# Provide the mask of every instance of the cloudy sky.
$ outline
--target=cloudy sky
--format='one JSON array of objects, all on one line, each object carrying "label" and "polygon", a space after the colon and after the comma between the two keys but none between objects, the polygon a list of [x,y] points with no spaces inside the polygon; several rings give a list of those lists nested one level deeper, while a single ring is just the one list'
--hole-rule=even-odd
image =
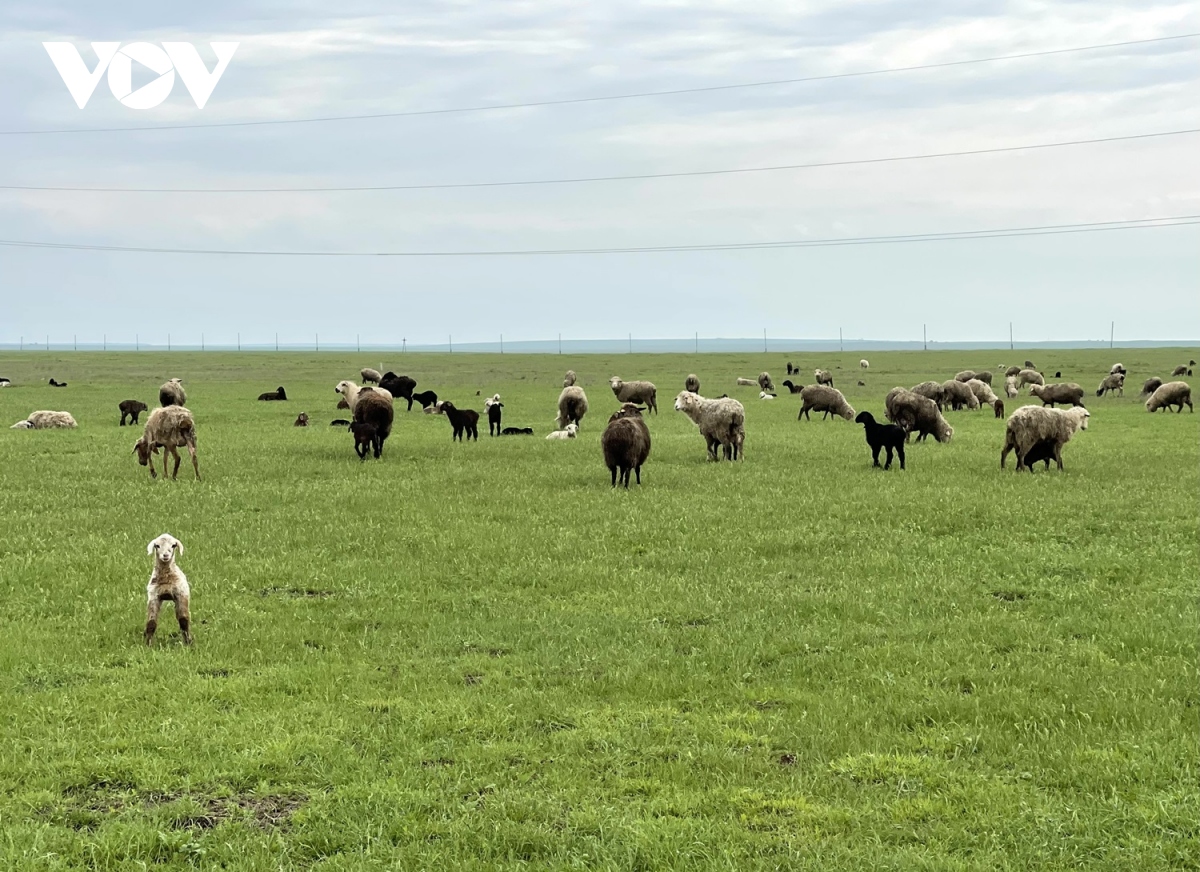
[{"label": "cloudy sky", "polygon": [[[1140,2],[698,0],[694,2],[364,2],[64,3],[15,0],[0,8],[0,132],[297,119],[535,102],[856,72],[1200,32],[1196,4]],[[1118,339],[1200,338],[1200,225],[1073,235],[771,250],[492,257],[334,258],[162,254],[0,247],[0,344],[30,336],[174,339],[305,340],[312,335],[365,342],[516,339],[757,335],[913,339],[927,323],[931,337],[944,340],[1005,340],[1012,319],[1019,339],[1097,339],[1116,321]],[[1200,127],[1200,38],[1137,46],[797,84],[540,107],[362,120],[154,131],[0,135],[0,184],[69,187],[256,188],[441,184],[661,173],[877,158],[1151,133]],[[0,239],[160,248],[427,252],[670,246],[895,235],[1200,215],[1196,134],[1033,151],[764,173],[555,185],[338,193],[103,193],[0,190]],[[206,107],[198,110],[180,81],[160,107],[138,111],[120,105],[103,78],[85,109],[77,109],[41,42],[72,41],[92,67],[91,41],[193,41],[211,68],[210,40],[241,43]],[[134,88],[154,78],[135,64]]]}]

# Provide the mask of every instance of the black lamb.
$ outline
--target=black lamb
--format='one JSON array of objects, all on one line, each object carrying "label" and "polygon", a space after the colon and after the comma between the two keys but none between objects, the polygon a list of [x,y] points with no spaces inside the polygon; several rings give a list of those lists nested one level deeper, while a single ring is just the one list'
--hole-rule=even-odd
[{"label": "black lamb", "polygon": [[880,466],[879,457],[881,450],[886,449],[886,462],[883,469],[890,469],[894,451],[898,455],[901,470],[905,470],[905,457],[904,446],[907,436],[904,429],[894,424],[879,424],[870,412],[862,411],[855,417],[855,422],[863,424],[867,443],[872,450],[874,467]]},{"label": "black lamb", "polygon": [[365,421],[356,421],[350,425],[350,432],[354,435],[355,443],[355,450],[361,461],[365,461],[368,452],[372,450],[378,435],[377,428],[372,424]]},{"label": "black lamb", "polygon": [[68,383],[58,382],[53,378],[49,378],[49,385],[53,387],[66,387]]},{"label": "black lamb", "polygon": [[505,436],[512,435],[533,435],[534,431],[531,427],[506,427],[502,429],[501,434]]},{"label": "black lamb", "polygon": [[257,399],[260,401],[286,401],[287,399],[286,392],[283,386],[279,386],[275,391],[265,392],[259,395]]},{"label": "black lamb", "polygon": [[500,401],[495,401],[490,404],[487,409],[487,413],[489,422],[489,436],[497,436],[501,434],[501,420],[502,414],[501,409],[503,405]]},{"label": "black lamb", "polygon": [[438,400],[437,394],[434,391],[430,390],[417,393],[413,393],[411,399],[420,404],[423,409],[436,404]]},{"label": "black lamb", "polygon": [[131,424],[139,424],[139,414],[147,410],[147,405],[135,399],[128,399],[119,403],[119,409],[121,413],[120,426],[126,426],[126,422],[127,418],[131,419]]},{"label": "black lamb", "polygon": [[445,401],[440,404],[441,412],[446,415],[453,427],[452,442],[456,439],[461,442],[465,433],[467,441],[471,439],[478,440],[478,431],[477,427],[479,416],[478,412],[469,409],[459,410],[450,401]]}]

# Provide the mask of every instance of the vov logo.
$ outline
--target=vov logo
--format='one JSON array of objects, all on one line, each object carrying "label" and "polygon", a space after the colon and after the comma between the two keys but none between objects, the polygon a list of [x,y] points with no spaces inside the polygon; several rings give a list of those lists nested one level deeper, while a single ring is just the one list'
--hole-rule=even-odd
[{"label": "vov logo", "polygon": [[[107,70],[109,88],[122,105],[134,109],[148,109],[160,105],[172,92],[176,71],[199,108],[203,108],[226,69],[239,43],[233,42],[209,43],[217,58],[215,68],[209,72],[195,47],[187,42],[165,42],[160,46],[144,42],[135,42],[123,46],[118,42],[92,42],[92,47],[99,59],[95,68],[89,71],[77,48],[69,42],[43,42],[44,46],[79,108],[84,108],[97,87],[100,77]],[[132,65],[135,60],[158,75],[156,79],[135,90],[132,86]]]}]

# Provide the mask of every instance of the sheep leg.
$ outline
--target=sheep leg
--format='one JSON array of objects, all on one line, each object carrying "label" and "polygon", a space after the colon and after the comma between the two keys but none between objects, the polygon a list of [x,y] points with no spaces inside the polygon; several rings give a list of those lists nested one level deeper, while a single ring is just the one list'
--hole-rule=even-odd
[{"label": "sheep leg", "polygon": [[[1061,454],[1062,450],[1062,443],[1056,442],[1054,448],[1054,457],[1056,461],[1058,470],[1062,471],[1064,467],[1063,466]],[[1049,466],[1049,458],[1045,461],[1047,470]]]},{"label": "sheep leg", "polygon": [[640,486],[641,482],[640,477],[640,465],[635,467],[636,483]]},{"label": "sheep leg", "polygon": [[152,646],[153,638],[155,634],[157,626],[157,621],[161,603],[157,595],[152,594],[148,596],[147,609],[147,619],[144,631],[144,641],[147,646]]},{"label": "sheep leg", "polygon": [[187,446],[193,466],[196,480],[202,480],[198,469],[198,464],[195,441],[190,441]]},{"label": "sheep leg", "polygon": [[181,593],[176,597],[175,604],[176,615],[182,637],[185,645],[192,645],[192,637],[190,633],[190,595]]},{"label": "sheep leg", "polygon": [[615,488],[617,481],[617,475],[618,471],[616,465],[610,467],[611,479],[611,487]]},{"label": "sheep leg", "polygon": [[164,477],[166,473],[167,454],[170,454],[174,459],[174,465],[173,472],[171,476],[172,480],[177,480],[177,475],[181,460],[177,450],[174,446],[167,446],[164,450]]},{"label": "sheep leg", "polygon": [[[902,471],[905,470],[905,455],[903,442],[896,446],[896,451],[899,457],[900,467]],[[890,464],[890,457],[889,462]]]},{"label": "sheep leg", "polygon": [[[882,446],[875,446],[871,446],[873,458],[873,467],[880,467],[879,457]],[[889,463],[890,461],[890,448],[889,450]]]},{"label": "sheep leg", "polygon": [[886,446],[886,462],[884,466],[885,471],[890,469],[893,459],[893,448],[890,444]]}]

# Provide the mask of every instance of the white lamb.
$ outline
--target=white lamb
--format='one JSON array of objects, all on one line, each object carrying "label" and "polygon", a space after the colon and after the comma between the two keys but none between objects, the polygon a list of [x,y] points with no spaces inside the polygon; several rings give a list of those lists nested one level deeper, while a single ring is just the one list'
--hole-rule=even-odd
[{"label": "white lamb", "polygon": [[175,553],[183,554],[182,542],[165,532],[147,544],[147,554],[154,554],[154,567],[147,586],[147,619],[143,637],[147,646],[152,645],[161,605],[164,601],[174,601],[178,624],[185,644],[192,645],[192,638],[190,632],[190,590],[186,576],[175,562]]},{"label": "white lamb", "polygon": [[567,424],[564,429],[550,432],[545,438],[548,440],[564,440],[577,438],[578,426],[576,423],[572,422]]}]

